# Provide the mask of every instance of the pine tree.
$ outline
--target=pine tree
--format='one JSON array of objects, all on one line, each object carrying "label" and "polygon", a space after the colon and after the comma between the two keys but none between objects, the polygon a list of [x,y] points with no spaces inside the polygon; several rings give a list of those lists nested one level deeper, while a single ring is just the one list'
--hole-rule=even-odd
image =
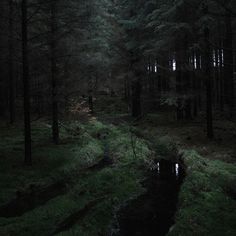
[{"label": "pine tree", "polygon": [[31,128],[30,107],[30,93],[29,68],[28,47],[28,9],[27,11],[28,5],[28,1],[26,0],[22,0],[21,6],[22,8],[22,61],[23,73],[22,78],[23,76],[24,94],[24,123],[25,129],[24,127],[25,139],[25,164],[28,165],[32,165],[31,141]]}]

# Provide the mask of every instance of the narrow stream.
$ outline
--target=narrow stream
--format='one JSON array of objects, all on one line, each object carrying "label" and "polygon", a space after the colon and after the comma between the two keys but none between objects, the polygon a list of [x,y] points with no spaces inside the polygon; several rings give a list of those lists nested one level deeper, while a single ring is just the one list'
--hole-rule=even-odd
[{"label": "narrow stream", "polygon": [[170,228],[174,223],[174,219],[177,208],[178,194],[185,175],[183,167],[180,164],[162,160],[158,162],[157,161],[155,170],[150,171],[144,184],[147,192],[136,199],[131,201],[117,213],[117,229],[113,232],[112,236],[162,236],[167,234]]}]

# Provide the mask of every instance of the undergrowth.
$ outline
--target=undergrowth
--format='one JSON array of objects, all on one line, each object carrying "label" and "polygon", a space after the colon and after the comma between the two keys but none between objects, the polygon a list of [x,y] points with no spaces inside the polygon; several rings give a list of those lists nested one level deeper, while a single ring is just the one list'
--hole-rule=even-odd
[{"label": "undergrowth", "polygon": [[176,144],[172,138],[167,136],[156,139],[155,144],[156,151],[163,158],[176,160],[176,156],[183,162],[186,168],[186,176],[180,191],[178,209],[176,216],[176,223],[170,230],[167,236],[187,236],[197,235],[210,236],[231,236],[236,235],[236,197],[235,193],[236,173],[236,167],[232,164],[224,162],[220,160],[211,160],[203,157],[194,150],[182,149],[180,144]]},{"label": "undergrowth", "polygon": [[[86,214],[81,219],[75,219],[75,223],[67,229],[62,231],[59,235],[78,235],[83,236],[87,235],[91,236],[100,234],[105,235],[111,222],[115,206],[119,205],[126,200],[140,194],[144,191],[140,183],[143,177],[143,164],[151,152],[147,146],[146,142],[136,137],[134,143],[131,143],[131,135],[129,131],[129,127],[123,126],[118,128],[112,125],[106,125],[95,120],[85,124],[73,123],[67,123],[63,125],[66,129],[61,128],[61,144],[58,146],[53,145],[48,137],[50,137],[50,126],[44,123],[37,123],[33,128],[33,153],[34,163],[32,168],[25,168],[23,165],[22,132],[16,127],[9,131],[6,130],[1,133],[1,155],[0,162],[5,165],[0,165],[1,189],[1,204],[14,198],[16,190],[23,190],[33,183],[37,186],[47,185],[54,182],[71,180],[67,184],[67,192],[54,198],[49,200],[46,204],[39,206],[19,217],[5,218],[0,218],[0,235],[29,236],[34,235],[41,236],[50,235],[57,231],[60,225],[72,215],[76,212],[81,211],[92,201],[97,199],[98,203],[90,209],[86,209]],[[111,166],[105,166],[100,170],[95,170],[91,171],[86,169],[95,164],[104,158],[105,151],[114,164]],[[79,135],[69,132],[72,128],[79,130]],[[138,155],[134,156],[134,148]],[[17,149],[12,150],[13,147]]]}]

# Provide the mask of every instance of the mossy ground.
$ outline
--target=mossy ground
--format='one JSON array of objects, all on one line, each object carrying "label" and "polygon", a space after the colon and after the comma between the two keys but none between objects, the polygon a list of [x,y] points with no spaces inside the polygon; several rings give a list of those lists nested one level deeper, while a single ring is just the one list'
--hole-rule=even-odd
[{"label": "mossy ground", "polygon": [[[24,236],[39,235],[50,235],[57,230],[61,223],[76,212],[83,209],[92,201],[97,200],[97,204],[87,211],[83,218],[74,219],[76,223],[58,235],[78,235],[82,236],[105,235],[111,223],[115,207],[122,203],[126,200],[140,194],[144,191],[140,183],[143,177],[142,168],[144,161],[151,153],[146,144],[142,139],[135,138],[135,147],[131,142],[131,135],[128,127],[124,126],[118,128],[112,125],[105,125],[95,120],[92,120],[86,124],[65,124],[75,129],[77,125],[80,131],[78,136],[71,135],[62,128],[61,139],[61,144],[58,146],[53,145],[50,139],[50,126],[43,122],[38,122],[33,125],[33,167],[24,167],[23,163],[22,134],[22,130],[17,127],[5,128],[2,124],[1,131],[1,153],[0,164],[1,192],[0,197],[1,201],[1,205],[14,198],[16,190],[23,190],[32,184],[39,186],[65,179],[69,176],[71,181],[67,183],[67,192],[49,200],[46,204],[39,206],[32,210],[27,212],[20,217],[0,218],[0,235],[20,235]],[[113,160],[114,165],[105,167],[99,170],[87,170],[85,169],[103,158],[105,146],[108,146],[109,157]],[[106,134],[106,139],[100,138],[99,134]],[[133,147],[138,154],[135,157]]]},{"label": "mossy ground", "polygon": [[236,172],[236,168],[234,165],[223,162],[224,161],[206,159],[193,150],[183,150],[182,157],[187,167],[187,176],[181,190],[179,198],[179,210],[176,216],[176,223],[169,235],[213,235],[217,236],[224,235],[230,236],[236,235],[236,228],[235,224],[236,220],[236,202],[235,195],[231,194],[235,191]]},{"label": "mossy ground", "polygon": [[152,146],[161,157],[170,159],[178,157],[183,161],[186,167],[186,177],[180,191],[178,209],[176,216],[176,223],[171,229],[168,236],[202,235],[213,236],[230,236],[236,235],[236,191],[235,140],[233,138],[235,134],[234,124],[230,122],[215,121],[216,138],[210,141],[205,138],[204,125],[198,122],[178,123],[165,114],[146,116],[139,124],[138,128],[143,136],[151,141]]},{"label": "mossy ground", "polygon": [[[235,191],[236,187],[235,130],[233,122],[215,121],[216,139],[209,141],[205,138],[203,122],[176,123],[170,114],[153,114],[146,117],[132,127],[124,122],[128,115],[114,115],[113,109],[110,115],[99,113],[101,121],[104,117],[105,123],[99,122],[95,119],[83,124],[74,122],[65,125],[71,129],[79,130],[78,135],[69,134],[66,129],[61,128],[61,144],[57,146],[53,145],[50,139],[50,126],[45,122],[37,122],[33,124],[33,167],[23,167],[23,130],[18,127],[6,127],[1,123],[0,146],[0,186],[1,190],[0,199],[2,205],[14,197],[17,190],[23,190],[33,183],[37,186],[47,185],[56,181],[66,179],[69,175],[71,181],[67,183],[67,192],[49,200],[47,203],[27,212],[20,217],[8,218],[0,218],[0,235],[20,235],[24,236],[39,235],[50,235],[58,229],[61,224],[73,214],[85,208],[91,201],[98,201],[95,205],[88,209],[83,217],[76,219],[74,224],[57,235],[72,235],[89,236],[106,235],[112,220],[115,208],[127,200],[141,194],[144,190],[140,183],[144,176],[143,166],[150,163],[153,151],[162,158],[172,159],[178,156],[185,162],[187,175],[181,189],[176,217],[176,223],[169,232],[169,236],[196,235],[220,235],[236,235],[236,208]],[[103,158],[105,146],[108,146],[109,154],[115,164],[98,170],[82,171]],[[107,139],[99,138],[99,133],[105,134]],[[120,111],[125,112],[124,106]]]}]

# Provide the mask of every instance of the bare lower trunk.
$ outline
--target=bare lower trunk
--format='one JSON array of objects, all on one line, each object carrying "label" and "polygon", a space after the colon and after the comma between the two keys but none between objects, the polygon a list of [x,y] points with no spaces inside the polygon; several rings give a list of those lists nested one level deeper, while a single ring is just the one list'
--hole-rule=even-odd
[{"label": "bare lower trunk", "polygon": [[225,50],[225,69],[227,92],[227,103],[229,104],[230,110],[230,114],[231,118],[233,117],[234,109],[234,77],[233,58],[233,37],[232,24],[232,20],[231,13],[227,13],[229,14],[226,17],[226,33],[225,46],[224,44]]},{"label": "bare lower trunk", "polygon": [[27,0],[22,0],[22,50],[23,70],[23,76],[24,96],[24,124],[25,130],[24,128],[25,136],[25,164],[28,165],[32,165],[31,143],[31,131],[30,110],[30,94],[29,75],[29,71],[28,50],[28,37],[27,16]]},{"label": "bare lower trunk", "polygon": [[51,5],[51,34],[50,38],[51,42],[50,41],[51,61],[51,76],[52,96],[52,130],[53,142],[56,144],[60,143],[59,142],[59,131],[58,112],[58,103],[57,84],[57,77],[56,79],[57,74],[56,55],[56,35],[55,37],[56,31],[56,1],[52,0]]},{"label": "bare lower trunk", "polygon": [[132,88],[132,116],[136,118],[137,118],[141,116],[141,84],[139,80],[135,80],[137,81],[133,81]]},{"label": "bare lower trunk", "polygon": [[211,53],[209,37],[209,29],[207,26],[204,31],[205,41],[205,63],[205,70],[206,88],[206,103],[207,125],[207,137],[211,139],[214,137],[213,128],[213,123],[212,104],[212,85],[211,66]]},{"label": "bare lower trunk", "polygon": [[14,91],[14,86],[13,61],[13,0],[9,0],[9,34],[8,38],[9,50],[8,67],[9,71],[9,108],[10,120],[10,124],[13,124],[15,120],[15,110]]}]

